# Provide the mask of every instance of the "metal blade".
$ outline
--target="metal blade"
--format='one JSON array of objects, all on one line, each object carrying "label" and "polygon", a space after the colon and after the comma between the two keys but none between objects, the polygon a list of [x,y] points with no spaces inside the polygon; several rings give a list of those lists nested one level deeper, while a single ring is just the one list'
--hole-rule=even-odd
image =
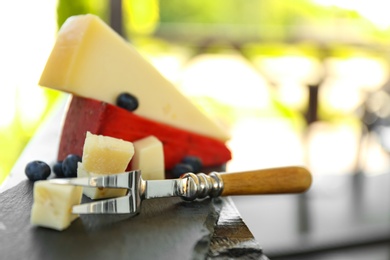
[{"label": "metal blade", "polygon": [[178,183],[178,179],[173,179],[169,180],[154,180],[146,181],[146,187],[144,197],[146,199],[169,197],[177,196],[177,191],[176,193]]},{"label": "metal blade", "polygon": [[139,210],[139,206],[133,196],[129,195],[122,197],[104,200],[78,205],[73,206],[72,211],[73,214],[130,214],[136,214]]}]

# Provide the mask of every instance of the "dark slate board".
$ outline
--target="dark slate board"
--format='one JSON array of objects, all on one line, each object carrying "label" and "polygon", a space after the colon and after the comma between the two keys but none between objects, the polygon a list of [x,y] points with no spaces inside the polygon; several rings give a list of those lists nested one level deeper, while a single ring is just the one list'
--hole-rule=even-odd
[{"label": "dark slate board", "polygon": [[32,194],[33,184],[28,181],[24,181],[16,186],[0,194],[0,259],[95,259],[201,259],[205,259],[209,250],[210,240],[221,209],[221,199],[205,200],[193,202],[185,202],[178,198],[172,198],[148,200],[143,202],[140,214],[131,218],[125,215],[89,215],[82,216],[73,222],[69,228],[62,232],[30,225],[30,214],[33,198]]},{"label": "dark slate board", "polygon": [[231,198],[206,199],[202,201],[192,202],[185,202],[178,198],[159,199],[143,201],[140,215],[130,218],[126,215],[118,216],[83,216],[72,223],[68,229],[61,232],[44,228],[30,226],[30,213],[33,199],[32,194],[33,184],[25,179],[24,167],[30,161],[39,159],[51,163],[55,161],[58,147],[58,143],[61,129],[60,121],[67,102],[62,102],[36,133],[16,163],[5,185],[0,186],[0,259],[41,259],[172,259],[201,259],[216,260],[240,258],[247,259],[269,259],[262,254],[261,248],[243,221]]}]

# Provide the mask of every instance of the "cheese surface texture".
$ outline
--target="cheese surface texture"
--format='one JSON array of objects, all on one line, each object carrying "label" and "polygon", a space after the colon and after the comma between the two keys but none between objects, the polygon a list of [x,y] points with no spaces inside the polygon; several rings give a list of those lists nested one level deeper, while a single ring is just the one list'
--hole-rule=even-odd
[{"label": "cheese surface texture", "polygon": [[82,160],[84,169],[89,172],[93,172],[99,174],[105,174],[120,173],[125,171],[128,164],[134,154],[134,145],[130,142],[108,136],[99,135],[95,135],[89,132],[87,132],[84,144]]},{"label": "cheese surface texture", "polygon": [[78,187],[69,185],[59,185],[53,184],[48,181],[38,181],[34,183],[34,189],[33,194],[34,200],[31,212],[31,224],[61,231],[69,227],[72,221],[79,217],[78,215],[72,213],[72,206],[80,204],[82,196],[82,187]]},{"label": "cheese surface texture", "polygon": [[138,98],[139,106],[133,113],[149,119],[220,140],[225,141],[229,139],[229,134],[219,125],[200,110],[170,82],[166,79],[143,57],[127,42],[96,16],[89,14],[70,17],[59,31],[57,40],[43,72],[39,84],[43,86],[114,104],[119,94],[126,91]]},{"label": "cheese surface texture", "polygon": [[145,180],[161,180],[165,178],[164,155],[163,146],[161,142],[154,136],[149,136],[133,142],[135,152],[133,158],[131,162],[131,169],[136,170],[141,170],[142,178]]},{"label": "cheese surface texture", "polygon": [[[82,163],[79,163],[78,168],[78,177],[92,177],[98,175],[107,175],[125,172],[128,165],[134,154],[134,145],[130,142],[108,136],[96,135],[87,132],[84,144],[82,159]],[[123,196],[127,193],[126,189],[89,188],[88,188],[84,186],[83,191],[84,194],[92,199],[106,198]]]}]

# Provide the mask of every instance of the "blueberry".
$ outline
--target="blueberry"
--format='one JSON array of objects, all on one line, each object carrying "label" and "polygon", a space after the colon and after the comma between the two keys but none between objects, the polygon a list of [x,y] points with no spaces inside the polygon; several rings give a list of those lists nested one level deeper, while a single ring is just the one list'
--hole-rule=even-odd
[{"label": "blueberry", "polygon": [[29,180],[33,181],[44,180],[48,178],[51,172],[50,166],[46,163],[41,161],[35,160],[37,161],[33,161],[27,164],[25,168],[25,173]]},{"label": "blueberry", "polygon": [[137,109],[139,104],[138,105],[138,101],[136,97],[128,93],[124,92],[125,93],[122,93],[118,96],[116,101],[116,105],[129,111],[133,111]]},{"label": "blueberry", "polygon": [[190,172],[193,172],[193,169],[191,165],[182,163],[179,163],[175,165],[172,170],[172,174],[174,178],[179,178],[182,174]]},{"label": "blueberry", "polygon": [[63,161],[62,164],[62,169],[64,177],[70,178],[71,177],[77,177],[77,172],[78,162],[81,162],[81,157],[77,155],[73,154],[69,154]]},{"label": "blueberry", "polygon": [[192,166],[194,173],[196,173],[200,172],[203,166],[202,160],[199,157],[195,156],[187,156],[183,158],[181,162],[185,164],[188,164]]},{"label": "blueberry", "polygon": [[62,161],[57,161],[53,166],[53,171],[57,177],[62,178],[60,177],[64,177],[64,175],[62,167],[63,164]]}]

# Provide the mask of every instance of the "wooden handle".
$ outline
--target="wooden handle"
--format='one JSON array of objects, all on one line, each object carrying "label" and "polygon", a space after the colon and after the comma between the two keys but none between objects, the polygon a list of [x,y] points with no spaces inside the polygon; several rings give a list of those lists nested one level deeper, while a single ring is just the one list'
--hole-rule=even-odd
[{"label": "wooden handle", "polygon": [[298,193],[305,192],[311,185],[312,181],[312,177],[310,173],[307,169],[300,167],[283,167],[279,168],[275,168],[232,173],[221,174],[222,179],[224,184],[224,188],[222,192],[222,196],[237,195],[248,195],[271,194]]}]

